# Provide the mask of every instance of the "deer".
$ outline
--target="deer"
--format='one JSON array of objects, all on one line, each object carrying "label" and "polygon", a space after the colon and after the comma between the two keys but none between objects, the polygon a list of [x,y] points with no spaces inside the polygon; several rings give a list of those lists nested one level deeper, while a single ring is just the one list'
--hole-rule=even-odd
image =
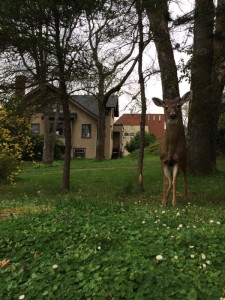
[{"label": "deer", "polygon": [[179,171],[183,172],[184,190],[184,199],[187,200],[187,178],[186,174],[187,162],[186,164],[187,156],[186,143],[185,132],[182,117],[182,113],[181,109],[182,105],[190,100],[192,96],[192,91],[188,91],[190,92],[185,93],[182,98],[178,97],[171,99],[166,99],[162,100],[158,98],[153,97],[152,99],[155,105],[164,108],[164,113],[165,117],[166,127],[164,134],[160,142],[160,157],[162,168],[163,175],[164,179],[163,186],[163,195],[162,204],[166,206],[171,190],[173,189],[172,203],[173,207],[177,205],[176,189],[177,189],[177,179]]}]

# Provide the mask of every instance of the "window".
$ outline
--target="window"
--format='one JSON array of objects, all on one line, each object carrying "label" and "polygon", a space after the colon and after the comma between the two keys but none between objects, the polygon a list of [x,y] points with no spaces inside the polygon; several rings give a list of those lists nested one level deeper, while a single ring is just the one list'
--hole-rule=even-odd
[{"label": "window", "polygon": [[74,157],[81,158],[79,157],[85,158],[86,149],[84,148],[74,148]]},{"label": "window", "polygon": [[[59,122],[56,129],[56,135],[63,136],[64,136],[64,124],[63,122]],[[54,123],[50,123],[50,133],[54,133],[53,132]]]},{"label": "window", "polygon": [[82,124],[82,133],[81,137],[84,138],[91,138],[91,124]]},{"label": "window", "polygon": [[160,118],[158,119],[160,123],[161,119],[161,115],[157,116]]},{"label": "window", "polygon": [[31,124],[31,131],[36,134],[39,134],[40,132],[40,124]]},{"label": "window", "polygon": [[125,131],[124,136],[129,136],[134,137],[135,135],[135,133],[131,132],[126,132]]}]

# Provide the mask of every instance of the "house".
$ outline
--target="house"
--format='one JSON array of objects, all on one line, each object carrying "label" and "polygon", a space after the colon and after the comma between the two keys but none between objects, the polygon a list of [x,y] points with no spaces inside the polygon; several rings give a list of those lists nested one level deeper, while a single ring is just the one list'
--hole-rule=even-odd
[{"label": "house", "polygon": [[[69,97],[70,117],[71,122],[72,142],[71,157],[76,157],[95,158],[96,156],[97,135],[98,117],[98,103],[96,97],[91,95],[72,95]],[[110,97],[106,106],[105,137],[105,157],[111,160],[113,147],[113,129],[114,117],[118,117],[118,96],[110,96]],[[30,100],[35,99],[41,99],[40,103],[47,103],[51,101],[51,105],[49,105],[51,111],[48,111],[48,115],[50,124],[50,131],[52,130],[56,112],[52,108],[52,103],[58,99],[59,103],[59,90],[52,85],[47,83],[45,86],[45,91],[43,94],[43,88],[37,87],[25,95],[25,98]],[[31,126],[33,132],[42,135],[44,134],[44,118],[43,114],[45,110],[45,106],[41,105],[37,113],[33,114]],[[64,118],[61,110],[59,114],[59,119],[56,131],[57,137],[63,144],[65,144],[64,131]],[[47,99],[43,102],[43,97]]]},{"label": "house", "polygon": [[[124,147],[128,141],[129,142],[135,135],[139,130],[140,132],[140,125],[141,115],[139,114],[123,114],[114,124],[114,128],[113,132],[114,136],[114,144],[113,148],[120,147],[121,151],[124,156],[128,154],[128,153],[124,148]],[[153,133],[158,139],[162,137],[164,133],[165,129],[165,123],[164,114],[146,114],[146,118],[145,131]]]}]

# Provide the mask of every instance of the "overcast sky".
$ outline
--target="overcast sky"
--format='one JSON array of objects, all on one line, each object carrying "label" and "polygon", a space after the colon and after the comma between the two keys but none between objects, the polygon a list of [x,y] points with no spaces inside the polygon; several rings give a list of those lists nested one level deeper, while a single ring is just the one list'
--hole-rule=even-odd
[{"label": "overcast sky", "polygon": [[[163,109],[156,106],[154,104],[151,100],[152,97],[157,97],[162,98],[162,90],[160,76],[158,75],[151,78],[147,83],[146,89],[147,107],[147,113],[163,113]],[[178,15],[182,15],[183,13],[188,12],[192,10],[194,6],[194,0],[183,0],[179,1],[179,6],[174,2],[171,3],[170,10],[173,18],[177,17]],[[120,96],[120,100],[119,105],[120,115],[125,113],[129,113],[133,112],[140,113],[140,109],[136,108],[134,110],[134,105],[131,101],[131,96]],[[190,85],[188,82],[182,81],[179,86],[181,97],[185,93],[190,90]],[[179,27],[173,37],[175,42],[179,43],[183,40],[184,32],[179,32]],[[175,59],[177,64],[182,57],[186,62],[187,56],[183,53],[179,53],[175,52]],[[155,49],[153,44],[148,51],[148,55],[149,53],[153,61],[156,57]],[[149,57],[145,56],[144,62],[145,66],[149,64]]]}]

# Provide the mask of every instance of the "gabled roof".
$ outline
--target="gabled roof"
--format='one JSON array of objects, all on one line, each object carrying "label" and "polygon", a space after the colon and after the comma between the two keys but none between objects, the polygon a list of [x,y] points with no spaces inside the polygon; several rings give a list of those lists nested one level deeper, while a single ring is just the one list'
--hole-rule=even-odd
[{"label": "gabled roof", "polygon": [[[99,113],[98,106],[97,98],[93,95],[70,95],[69,100],[74,104],[78,106],[89,114],[96,118],[98,118]],[[114,110],[114,116],[118,118],[118,96],[113,95],[111,96],[110,96],[107,103],[106,108],[113,108]],[[40,86],[38,86],[32,90],[27,94],[24,96],[28,98],[34,97],[38,94],[41,89]],[[59,93],[59,89],[51,84],[47,83],[46,84],[46,89],[47,89],[54,93]]]},{"label": "gabled roof", "polygon": [[[140,124],[141,118],[141,114],[124,114],[113,124],[116,125],[122,125],[135,126],[139,126]],[[164,114],[146,114],[146,123],[151,120],[153,116],[163,116],[164,118]]]},{"label": "gabled roof", "polygon": [[[79,105],[79,106],[84,108],[84,109],[97,117],[98,117],[99,112],[98,109],[98,103],[97,98],[93,95],[73,95],[69,97],[74,103]],[[115,116],[118,116],[118,96],[110,96],[106,106],[106,108],[113,108],[115,112]]]},{"label": "gabled roof", "polygon": [[[146,114],[146,122],[145,126],[148,126],[148,131],[154,133],[157,138],[161,138],[163,136],[164,132],[164,114]],[[119,126],[140,126],[141,116],[141,114],[124,114],[113,124]]]}]

